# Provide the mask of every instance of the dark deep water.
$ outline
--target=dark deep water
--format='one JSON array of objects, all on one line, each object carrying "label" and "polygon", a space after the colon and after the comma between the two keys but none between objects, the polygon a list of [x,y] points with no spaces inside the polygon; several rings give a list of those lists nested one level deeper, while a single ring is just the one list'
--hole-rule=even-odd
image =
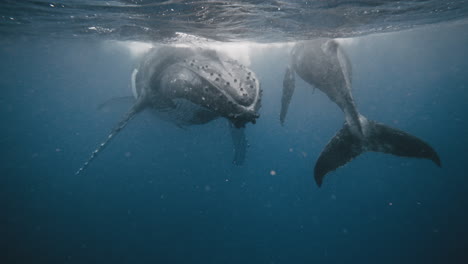
[{"label": "dark deep water", "polygon": [[0,199],[2,207],[0,231],[0,263],[468,263],[468,231],[468,181],[466,172],[468,140],[468,25],[464,23],[448,23],[392,33],[369,35],[342,42],[353,64],[353,94],[360,111],[369,118],[402,129],[427,141],[439,152],[443,167],[439,168],[429,161],[397,157],[378,153],[366,153],[329,175],[320,189],[313,182],[313,166],[324,146],[342,125],[344,115],[324,94],[297,78],[296,89],[285,126],[279,125],[279,108],[283,75],[288,59],[288,45],[250,46],[238,52],[249,55],[250,66],[261,79],[264,95],[257,125],[249,124],[246,131],[250,146],[245,164],[240,167],[232,165],[232,145],[226,121],[221,119],[202,126],[194,126],[184,130],[147,112],[138,115],[82,175],[73,175],[130,105],[124,103],[99,112],[95,107],[112,97],[130,95],[130,74],[138,60],[122,45],[97,38],[63,38],[10,36],[0,41],[0,119],[2,126],[0,133]]}]

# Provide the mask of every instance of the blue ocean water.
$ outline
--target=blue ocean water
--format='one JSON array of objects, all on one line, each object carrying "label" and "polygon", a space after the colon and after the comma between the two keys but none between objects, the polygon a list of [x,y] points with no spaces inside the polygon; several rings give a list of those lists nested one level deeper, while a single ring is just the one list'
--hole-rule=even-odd
[{"label": "blue ocean water", "polygon": [[[370,119],[399,128],[421,138],[432,145],[442,159],[442,169],[426,160],[404,158],[373,152],[364,154],[327,176],[323,186],[318,189],[313,178],[314,164],[326,144],[343,125],[343,113],[325,95],[298,78],[285,126],[279,124],[279,114],[284,70],[288,62],[290,45],[278,42],[312,37],[293,30],[308,25],[314,29],[310,12],[317,12],[328,18],[343,18],[340,12],[387,5],[386,1],[335,2],[323,10],[318,5],[310,9],[287,2],[245,1],[263,8],[245,10],[233,4],[225,10],[231,17],[236,11],[276,18],[269,10],[283,4],[287,10],[282,15],[289,23],[272,23],[254,45],[258,28],[243,28],[243,20],[255,24],[262,20],[241,16],[236,27],[217,37],[209,35],[224,31],[215,12],[222,3],[202,1],[184,9],[179,21],[155,40],[166,43],[174,41],[172,32],[182,32],[212,39],[250,41],[222,46],[232,56],[239,56],[260,78],[264,94],[257,124],[247,124],[246,134],[250,145],[244,166],[232,165],[233,148],[227,122],[223,119],[183,129],[158,118],[148,110],[139,114],[81,175],[75,176],[75,172],[130,106],[124,102],[100,111],[97,106],[113,97],[131,95],[130,74],[143,55],[135,55],[124,40],[148,40],[140,30],[147,22],[151,33],[157,29],[154,23],[171,24],[161,19],[163,11],[175,12],[189,4],[182,1],[165,1],[161,4],[147,4],[146,8],[160,8],[162,13],[150,21],[114,20],[120,5],[135,13],[144,1],[128,1],[132,6],[110,1],[110,11],[98,0],[83,15],[96,14],[119,34],[89,34],[79,28],[95,32],[98,28],[92,20],[54,25],[55,16],[70,15],[70,9],[63,13],[40,13],[46,8],[56,8],[60,3],[26,1],[21,9],[12,1],[7,1],[2,12],[0,51],[0,119],[2,126],[0,133],[0,200],[3,209],[0,228],[1,263],[466,263],[468,243],[468,181],[466,177],[468,121],[468,27],[464,6],[453,13],[440,12],[433,16],[412,10],[411,0],[406,3],[409,16],[398,21],[394,12],[364,20],[357,27],[349,16],[342,20],[320,20],[323,24],[315,29],[314,34],[353,37],[340,40],[353,65],[353,94],[360,112]],[[206,28],[180,23],[200,5],[216,10],[206,14]],[[288,21],[297,10],[305,10],[307,15]],[[425,1],[427,5],[440,5],[439,1]],[[394,24],[394,30],[388,29],[386,23]]]}]

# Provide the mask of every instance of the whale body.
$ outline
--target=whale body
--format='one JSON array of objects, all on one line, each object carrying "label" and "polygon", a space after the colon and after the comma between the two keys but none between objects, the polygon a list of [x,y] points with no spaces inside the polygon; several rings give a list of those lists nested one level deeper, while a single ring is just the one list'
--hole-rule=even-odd
[{"label": "whale body", "polygon": [[314,169],[314,177],[318,186],[320,187],[326,174],[344,165],[362,153],[368,151],[382,152],[400,156],[430,159],[440,167],[441,163],[438,154],[430,145],[418,138],[403,131],[369,120],[359,113],[351,93],[352,71],[350,60],[337,41],[333,39],[322,38],[299,43],[294,46],[291,53],[291,62],[287,69],[283,83],[283,91],[280,120],[283,125],[294,90],[294,73],[296,73],[305,81],[326,94],[331,101],[338,105],[345,115],[345,121],[343,127],[329,142],[319,156]]},{"label": "whale body", "polygon": [[204,124],[221,117],[228,120],[234,145],[235,152],[234,163],[239,165],[243,163],[247,146],[244,131],[246,123],[255,123],[259,116],[258,111],[261,105],[261,94],[260,83],[254,72],[233,59],[224,56],[211,49],[174,47],[167,46],[153,49],[146,54],[145,58],[132,74],[132,90],[135,100],[133,105],[112,130],[104,142],[100,144],[76,174],[82,173],[96,157],[121,130],[140,112],[145,109],[153,109],[166,119],[182,127],[186,126]]}]

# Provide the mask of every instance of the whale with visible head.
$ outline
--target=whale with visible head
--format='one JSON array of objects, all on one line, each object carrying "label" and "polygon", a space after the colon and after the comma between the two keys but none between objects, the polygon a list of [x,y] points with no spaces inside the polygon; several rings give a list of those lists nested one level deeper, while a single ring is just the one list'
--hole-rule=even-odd
[{"label": "whale with visible head", "polygon": [[399,156],[422,158],[428,159],[441,166],[440,159],[432,147],[420,139],[407,133],[367,119],[358,112],[351,93],[351,63],[337,41],[332,39],[318,39],[296,44],[292,51],[291,65],[287,68],[283,84],[283,93],[280,117],[281,124],[284,124],[286,113],[294,91],[294,71],[304,80],[327,95],[329,99],[338,105],[345,114],[345,122],[343,128],[332,138],[320,155],[315,165],[314,174],[317,185],[320,187],[326,174],[342,166],[365,151],[373,151],[387,153]]},{"label": "whale with visible head", "polygon": [[138,113],[147,108],[154,109],[164,117],[181,126],[207,123],[219,117],[225,117],[229,122],[235,150],[234,164],[240,164],[244,161],[247,144],[244,133],[245,124],[249,122],[255,123],[261,103],[261,91],[259,81],[255,74],[248,68],[229,58],[225,57],[213,50],[197,48],[161,47],[150,51],[140,65],[132,74],[132,88],[135,100],[133,105],[116,126],[112,130],[104,142],[100,144],[83,165],[75,174],[79,174],[85,170],[90,163],[127,124]]}]

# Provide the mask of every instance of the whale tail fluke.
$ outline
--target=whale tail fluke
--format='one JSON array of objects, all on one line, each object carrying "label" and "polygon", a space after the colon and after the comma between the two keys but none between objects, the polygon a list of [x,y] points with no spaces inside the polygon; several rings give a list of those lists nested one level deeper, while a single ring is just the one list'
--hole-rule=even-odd
[{"label": "whale tail fluke", "polygon": [[314,175],[316,183],[320,187],[326,174],[344,165],[365,151],[371,151],[392,154],[398,156],[420,158],[428,159],[432,161],[441,168],[441,162],[439,157],[435,150],[428,144],[422,140],[406,132],[369,120],[366,120],[362,123],[364,131],[363,135],[359,136],[352,132],[350,127],[346,122],[343,127],[330,141],[320,155],[316,163],[314,171]]},{"label": "whale tail fluke", "polygon": [[108,136],[92,153],[88,159],[75,173],[75,175],[78,175],[82,173],[97,156],[122,129],[128,124],[128,122],[132,120],[136,114],[140,112],[144,107],[144,102],[140,101],[136,101],[138,102],[123,116],[119,122],[111,131]]}]

